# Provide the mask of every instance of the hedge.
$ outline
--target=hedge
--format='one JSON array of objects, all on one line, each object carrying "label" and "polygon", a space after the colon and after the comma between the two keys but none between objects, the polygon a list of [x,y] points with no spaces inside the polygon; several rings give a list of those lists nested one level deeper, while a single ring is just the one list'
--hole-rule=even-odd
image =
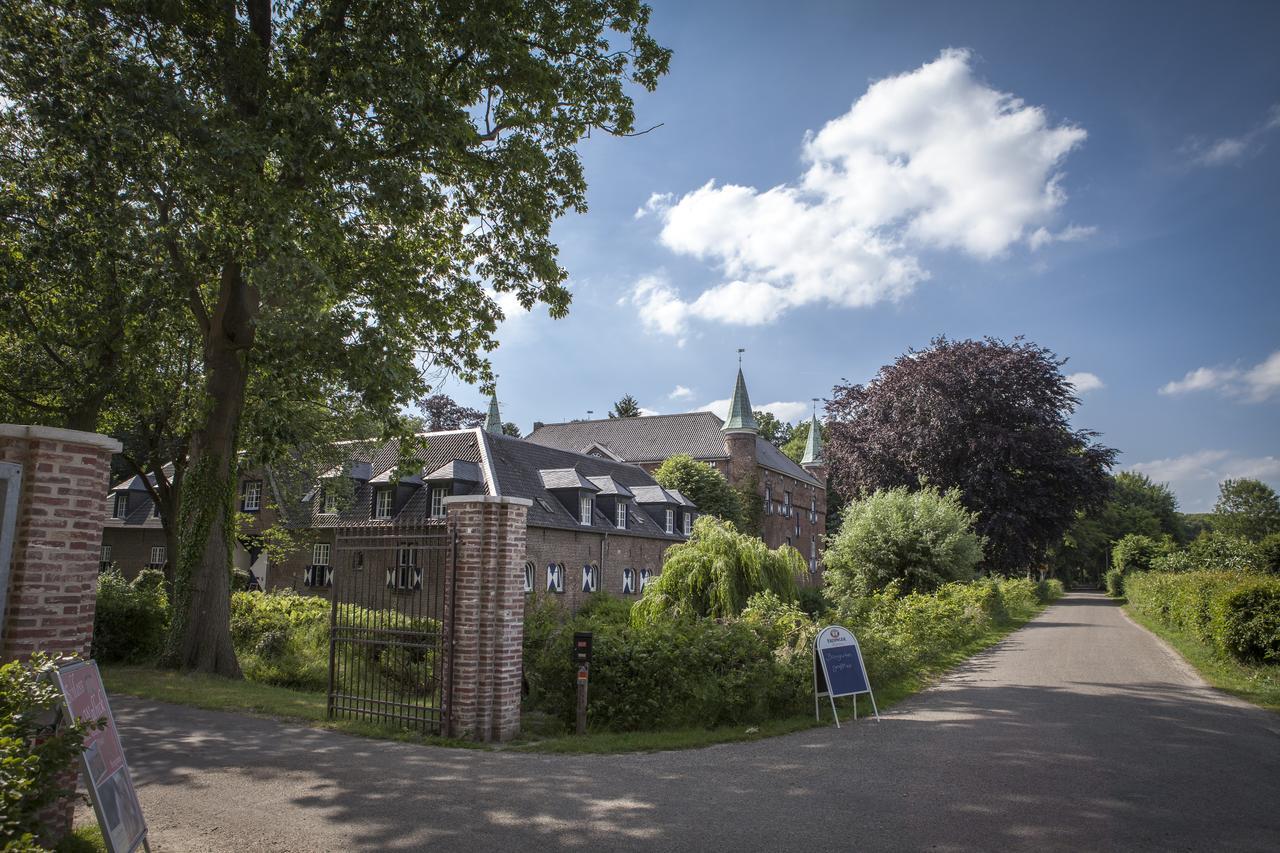
[{"label": "hedge", "polygon": [[1126,596],[1136,611],[1168,627],[1184,632],[1213,647],[1221,653],[1246,662],[1280,663],[1280,577],[1228,571],[1195,571],[1174,574],[1157,572],[1136,573],[1125,578]]},{"label": "hedge", "polygon": [[139,663],[153,660],[161,652],[168,626],[168,610],[163,574],[154,570],[143,570],[131,584],[115,570],[106,570],[99,575],[92,643],[92,657],[101,662]]}]

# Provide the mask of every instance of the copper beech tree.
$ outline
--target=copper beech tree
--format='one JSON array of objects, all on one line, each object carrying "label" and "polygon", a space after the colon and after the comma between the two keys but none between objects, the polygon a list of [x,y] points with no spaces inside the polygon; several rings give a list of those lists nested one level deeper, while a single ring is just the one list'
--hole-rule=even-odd
[{"label": "copper beech tree", "polygon": [[[129,214],[127,285],[105,280],[100,287],[143,287],[155,311],[186,311],[198,344],[200,380],[181,495],[173,627],[166,659],[177,667],[238,676],[227,620],[237,459],[253,377],[262,369],[271,388],[343,389],[370,413],[396,412],[429,392],[424,366],[484,384],[492,380],[486,358],[502,313],[492,294],[510,292],[525,309],[544,302],[554,316],[564,315],[570,300],[549,228],[562,213],[584,209],[586,185],[576,145],[594,130],[623,135],[634,132],[633,91],[654,88],[670,57],[648,34],[649,8],[636,0],[560,0],[556,2],[480,2],[199,0],[182,3],[0,0],[0,108],[16,151],[36,165],[66,156],[66,139],[81,140],[85,174],[109,174],[114,182],[99,204]],[[255,413],[254,433],[270,437],[286,416],[263,406]]]},{"label": "copper beech tree", "polygon": [[1060,368],[1065,362],[1049,350],[1018,338],[1009,343],[993,338],[954,341],[939,336],[928,349],[910,351],[885,367],[866,385],[837,385],[827,406],[829,436],[825,450],[836,488],[851,498],[894,487],[959,489],[964,507],[977,514],[974,531],[987,539],[985,566],[1002,573],[1022,572],[1039,565],[1081,511],[1097,507],[1107,496],[1111,484],[1107,474],[1118,452],[1096,442],[1096,432],[1072,428],[1069,419],[1079,402]]}]

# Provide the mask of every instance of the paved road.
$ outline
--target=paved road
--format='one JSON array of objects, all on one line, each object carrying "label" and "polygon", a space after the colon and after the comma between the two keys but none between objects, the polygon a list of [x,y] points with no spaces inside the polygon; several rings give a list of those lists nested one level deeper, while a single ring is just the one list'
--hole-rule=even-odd
[{"label": "paved road", "polygon": [[557,756],[415,747],[345,736],[263,720],[119,698],[115,707],[157,850],[641,850],[1204,850],[1280,850],[1280,718],[1212,691],[1181,661],[1100,594],[1073,594],[936,686],[893,709],[882,721],[702,750],[626,756]]}]

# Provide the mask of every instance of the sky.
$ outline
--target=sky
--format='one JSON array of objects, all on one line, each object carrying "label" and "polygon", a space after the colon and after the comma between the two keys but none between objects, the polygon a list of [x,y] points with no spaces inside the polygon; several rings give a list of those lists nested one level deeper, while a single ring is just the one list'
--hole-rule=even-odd
[{"label": "sky", "polygon": [[[553,230],[574,297],[567,319],[511,308],[492,356],[504,418],[522,426],[603,414],[625,393],[656,414],[726,406],[740,349],[753,404],[794,422],[842,381],[864,383],[899,355],[936,337],[1023,336],[1060,354],[1082,400],[1072,421],[1121,451],[1119,466],[1170,484],[1186,512],[1210,511],[1222,478],[1254,476],[1280,488],[1280,3],[1276,3],[653,3],[652,32],[675,56],[656,93],[637,92],[637,126],[655,130],[629,139],[595,135],[580,148],[590,187],[588,212],[563,218]],[[455,384],[441,389],[479,408],[479,391]]]}]

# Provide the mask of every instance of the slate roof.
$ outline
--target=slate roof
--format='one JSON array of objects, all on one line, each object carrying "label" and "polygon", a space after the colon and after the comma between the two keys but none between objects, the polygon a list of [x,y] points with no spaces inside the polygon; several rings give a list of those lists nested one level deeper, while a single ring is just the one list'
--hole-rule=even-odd
[{"label": "slate roof", "polygon": [[674,497],[670,492],[657,485],[651,486],[642,486],[632,489],[638,504],[679,504],[679,500]]},{"label": "slate roof", "polygon": [[543,487],[548,490],[567,489],[579,489],[594,492],[600,491],[600,487],[586,478],[574,468],[559,468],[555,469],[543,469],[539,472]]},{"label": "slate roof", "polygon": [[[681,414],[579,421],[542,425],[525,438],[528,442],[583,453],[596,444],[628,462],[659,462],[676,455],[685,454],[702,461],[728,459],[722,433],[723,421],[711,412],[693,412]],[[769,442],[756,436],[757,462],[764,467],[811,485],[821,485],[816,479]]]}]

